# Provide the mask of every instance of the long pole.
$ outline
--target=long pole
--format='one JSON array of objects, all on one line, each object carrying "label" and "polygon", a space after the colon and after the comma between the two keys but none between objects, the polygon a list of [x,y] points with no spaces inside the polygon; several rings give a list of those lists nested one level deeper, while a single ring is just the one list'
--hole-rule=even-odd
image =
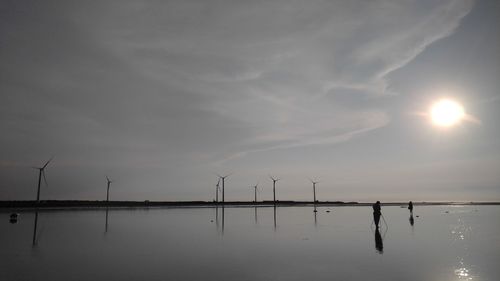
[{"label": "long pole", "polygon": [[106,201],[109,202],[109,192],[110,184],[108,181],[107,186],[107,192]]},{"label": "long pole", "polygon": [[39,171],[38,187],[37,192],[37,203],[39,202],[40,194],[41,180],[43,169],[40,168]]},{"label": "long pole", "polygon": [[388,227],[387,223],[383,215],[381,213],[381,216],[383,220],[386,225],[387,229]]},{"label": "long pole", "polygon": [[254,190],[254,202],[257,202],[257,188],[255,185]]}]

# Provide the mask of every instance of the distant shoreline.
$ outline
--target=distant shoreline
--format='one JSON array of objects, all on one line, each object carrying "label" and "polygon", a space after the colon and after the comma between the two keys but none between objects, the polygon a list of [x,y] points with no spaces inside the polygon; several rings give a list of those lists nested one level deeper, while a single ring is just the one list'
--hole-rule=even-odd
[{"label": "distant shoreline", "polygon": [[[276,204],[272,201],[261,201],[257,202],[243,201],[228,201],[224,203],[209,201],[111,201],[69,200],[42,200],[37,205],[36,201],[0,201],[0,211],[15,209],[56,209],[79,208],[104,208],[108,207],[117,208],[138,208],[161,207],[228,207],[271,207],[275,205],[281,207],[294,206],[313,206],[315,202],[309,201],[277,201]],[[413,202],[414,205],[426,206],[437,205],[500,205],[500,202],[448,202],[443,201],[439,202]],[[331,201],[318,201],[315,206],[371,206],[372,202],[353,202]],[[389,202],[381,204],[384,206],[406,206],[409,202]]]}]

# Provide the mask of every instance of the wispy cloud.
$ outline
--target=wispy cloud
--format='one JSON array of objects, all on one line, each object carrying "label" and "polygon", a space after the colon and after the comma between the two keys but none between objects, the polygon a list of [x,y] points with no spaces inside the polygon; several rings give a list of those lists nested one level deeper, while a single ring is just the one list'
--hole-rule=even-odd
[{"label": "wispy cloud", "polygon": [[[310,146],[335,145],[369,133],[387,125],[391,119],[390,113],[373,100],[387,97],[391,87],[386,76],[410,62],[431,44],[453,33],[474,3],[468,0],[350,1],[204,1],[104,1],[95,2],[73,1],[40,3],[11,1],[0,8],[0,37],[4,39],[0,47],[0,128],[3,132],[0,147],[4,147],[1,165],[6,166],[22,154],[28,163],[56,151],[62,162],[77,158],[86,163],[126,163],[129,172],[135,164],[150,163],[175,173],[195,165],[226,164],[250,153]],[[342,95],[367,96],[366,102],[344,103],[338,98]]]}]

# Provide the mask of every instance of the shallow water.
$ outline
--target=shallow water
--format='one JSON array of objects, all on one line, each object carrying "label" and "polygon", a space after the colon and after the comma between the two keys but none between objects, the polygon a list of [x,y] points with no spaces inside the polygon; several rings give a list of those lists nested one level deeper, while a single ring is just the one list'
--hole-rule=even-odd
[{"label": "shallow water", "polygon": [[0,280],[313,280],[500,280],[500,206],[415,206],[413,227],[410,223],[408,210],[400,207],[383,207],[384,222],[379,237],[373,229],[371,207],[319,207],[315,217],[312,207],[283,207],[205,208],[111,209],[45,211],[38,212],[35,240],[33,244],[35,212],[22,212],[16,225],[9,223],[9,213],[0,213]]}]

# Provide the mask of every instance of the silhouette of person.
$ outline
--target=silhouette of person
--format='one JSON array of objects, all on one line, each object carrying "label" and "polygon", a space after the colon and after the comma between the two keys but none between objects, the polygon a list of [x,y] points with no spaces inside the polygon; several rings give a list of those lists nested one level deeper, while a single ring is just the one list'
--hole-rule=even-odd
[{"label": "silhouette of person", "polygon": [[409,209],[411,214],[413,214],[413,205],[412,201],[409,201],[408,208]]},{"label": "silhouette of person", "polygon": [[377,229],[376,227],[375,234],[375,247],[376,249],[379,254],[383,254],[383,240],[381,234],[378,227]]},{"label": "silhouette of person", "polygon": [[378,230],[379,227],[379,223],[381,214],[381,210],[380,201],[377,201],[376,203],[372,205],[373,211],[373,216],[375,225]]}]

